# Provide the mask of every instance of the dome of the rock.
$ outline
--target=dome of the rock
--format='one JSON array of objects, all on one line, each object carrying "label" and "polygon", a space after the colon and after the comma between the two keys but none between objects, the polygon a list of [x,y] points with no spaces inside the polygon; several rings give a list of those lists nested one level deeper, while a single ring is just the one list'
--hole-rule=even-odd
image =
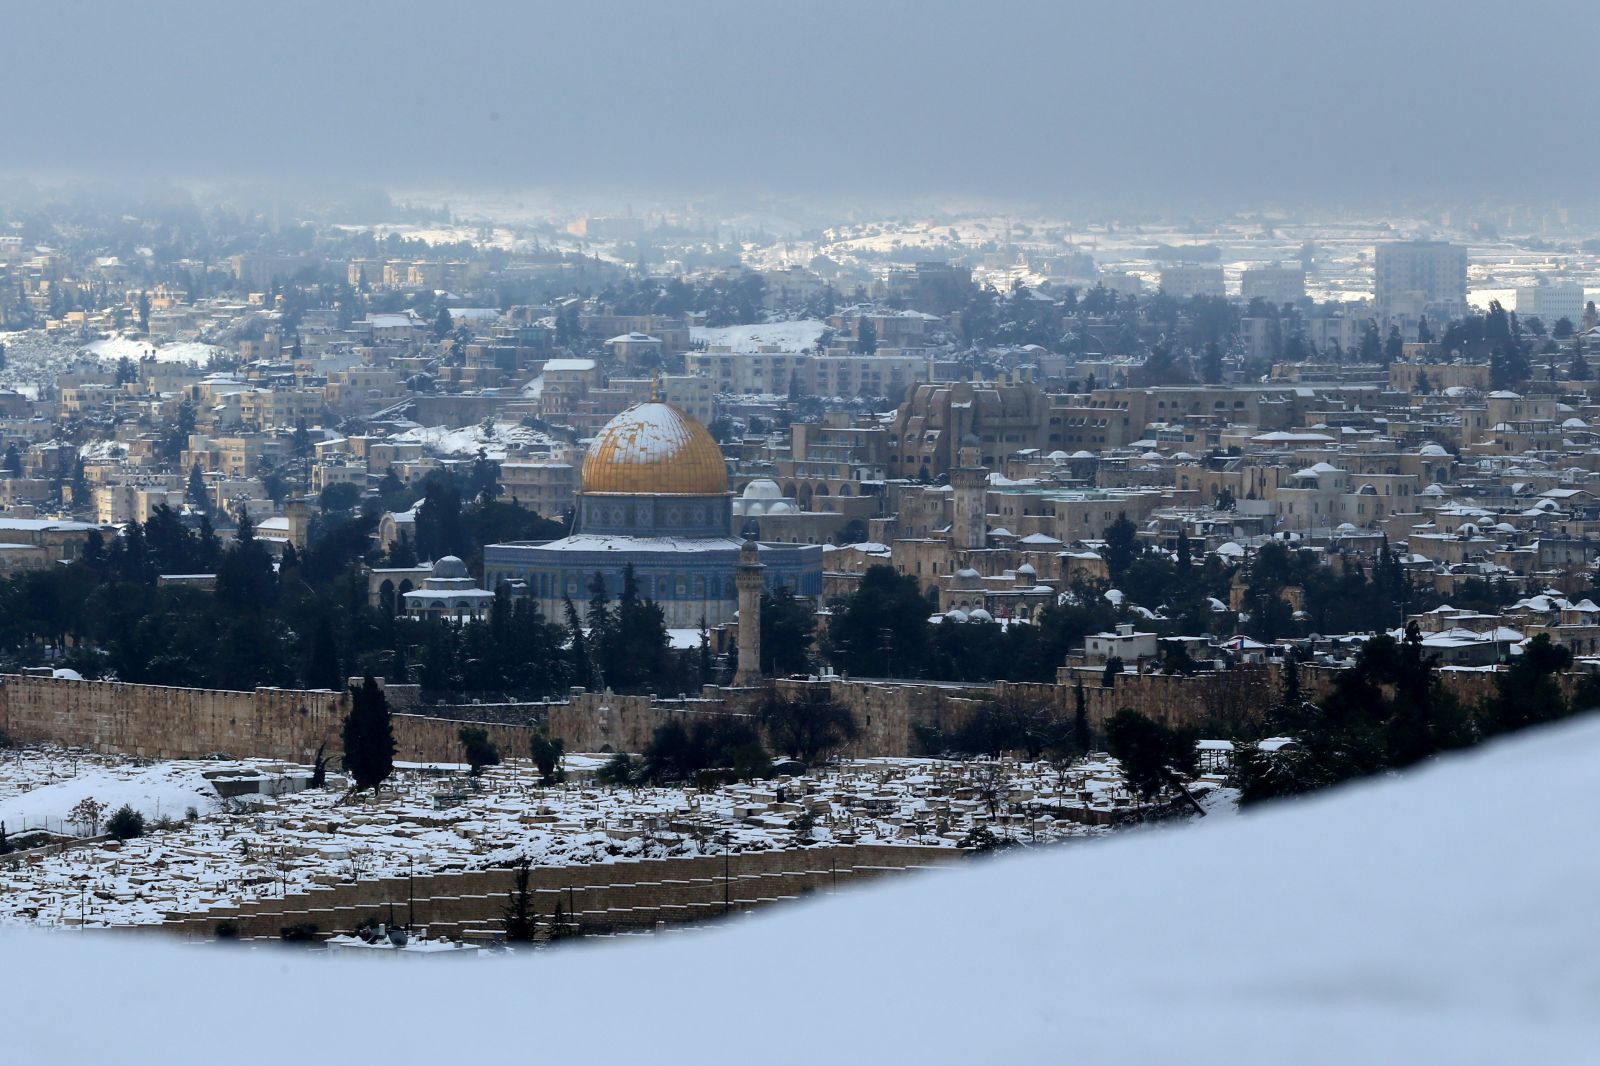
[{"label": "dome of the rock", "polygon": [[581,472],[581,491],[590,494],[650,494],[712,496],[728,492],[726,467],[719,446],[704,427],[674,406],[659,402],[646,402],[630,408],[615,417],[600,430],[586,456]]}]

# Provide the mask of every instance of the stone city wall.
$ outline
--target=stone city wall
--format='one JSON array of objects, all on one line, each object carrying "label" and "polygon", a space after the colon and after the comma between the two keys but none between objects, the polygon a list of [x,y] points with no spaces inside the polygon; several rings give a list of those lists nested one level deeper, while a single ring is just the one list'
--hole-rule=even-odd
[{"label": "stone city wall", "polygon": [[[349,705],[347,693],[260,688],[250,692],[128,684],[0,674],[0,728],[16,742],[47,742],[150,759],[201,758],[218,753],[310,763],[321,744],[331,758],[342,754],[341,726]],[[393,718],[398,760],[458,761],[460,720],[396,713]],[[488,723],[483,726],[503,752],[526,752],[531,728]]]},{"label": "stone city wall", "polygon": [[755,696],[745,696],[744,690],[709,690],[720,694],[713,697],[665,700],[648,695],[620,695],[607,692],[575,692],[567,701],[548,704],[548,718],[551,735],[563,740],[568,751],[589,752],[623,751],[637,753],[643,751],[657,729],[675,720],[689,727],[698,721],[722,720],[732,716],[748,722],[755,707]]},{"label": "stone city wall", "polygon": [[[214,753],[309,762],[323,743],[330,758],[340,755],[340,728],[349,703],[346,693],[263,688],[250,692],[139,685],[0,674],[0,729],[18,742],[49,742],[147,758],[201,758]],[[915,728],[926,725],[947,732],[960,728],[986,701],[1043,703],[1065,718],[1075,713],[1073,679],[1081,680],[1091,727],[1098,733],[1116,712],[1126,707],[1170,726],[1241,723],[1268,709],[1281,691],[1278,667],[1246,665],[1193,677],[1122,674],[1113,688],[1101,688],[1099,670],[1063,668],[1058,684],[996,683],[992,685],[781,679],[769,683],[780,698],[813,699],[819,691],[854,714],[861,734],[845,751],[852,758],[920,755]],[[392,705],[398,760],[454,762],[461,758],[457,733],[463,723],[479,724],[507,756],[526,754],[532,732],[543,722],[572,752],[643,751],[657,728],[675,720],[686,725],[735,717],[751,722],[768,690],[707,688],[700,697],[684,699],[576,691],[567,700],[518,704],[425,705],[396,685]],[[1442,685],[1469,707],[1494,694],[1494,674],[1487,671],[1443,671]],[[1314,700],[1329,692],[1336,670],[1304,665],[1300,672],[1307,697]],[[1562,679],[1569,693],[1577,674]]]}]

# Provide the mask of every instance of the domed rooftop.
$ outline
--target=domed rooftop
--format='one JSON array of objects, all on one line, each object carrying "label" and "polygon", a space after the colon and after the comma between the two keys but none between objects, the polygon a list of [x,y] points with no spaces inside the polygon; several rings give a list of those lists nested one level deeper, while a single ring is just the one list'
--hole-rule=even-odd
[{"label": "domed rooftop", "polygon": [[702,425],[675,407],[658,401],[637,404],[612,419],[597,435],[585,459],[581,476],[582,493],[618,494],[721,495],[729,492],[726,468],[718,445]]},{"label": "domed rooftop", "polygon": [[767,478],[755,478],[748,483],[741,494],[743,499],[748,500],[756,499],[769,500],[776,500],[783,499],[782,491],[775,480]]},{"label": "domed rooftop", "polygon": [[453,556],[444,556],[434,562],[431,574],[432,577],[440,579],[461,579],[470,577],[469,570],[461,558]]}]

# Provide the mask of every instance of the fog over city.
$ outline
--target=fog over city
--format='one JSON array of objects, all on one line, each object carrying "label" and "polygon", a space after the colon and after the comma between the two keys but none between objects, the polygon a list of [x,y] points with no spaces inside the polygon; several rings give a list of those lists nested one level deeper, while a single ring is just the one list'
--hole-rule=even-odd
[{"label": "fog over city", "polygon": [[1187,209],[1533,199],[1581,192],[1600,161],[1600,141],[1584,133],[1600,92],[1585,62],[1559,49],[1593,11],[1584,2],[1280,4],[1261,0],[1124,4],[924,3],[476,3],[460,9],[408,2],[297,2],[233,6],[199,2],[163,4],[159,18],[138,5],[11,4],[0,37],[0,86],[31,105],[9,108],[3,172],[112,178],[286,178],[324,188],[329,182],[684,195],[757,192],[860,205],[930,197],[1043,201],[1047,206]]}]

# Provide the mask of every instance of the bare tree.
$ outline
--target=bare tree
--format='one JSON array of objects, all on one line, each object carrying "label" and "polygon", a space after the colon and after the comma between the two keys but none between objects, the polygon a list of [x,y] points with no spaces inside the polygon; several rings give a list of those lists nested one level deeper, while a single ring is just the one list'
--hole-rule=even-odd
[{"label": "bare tree", "polygon": [[67,814],[67,821],[78,826],[86,836],[95,836],[106,807],[91,796],[86,796],[70,809]]}]

